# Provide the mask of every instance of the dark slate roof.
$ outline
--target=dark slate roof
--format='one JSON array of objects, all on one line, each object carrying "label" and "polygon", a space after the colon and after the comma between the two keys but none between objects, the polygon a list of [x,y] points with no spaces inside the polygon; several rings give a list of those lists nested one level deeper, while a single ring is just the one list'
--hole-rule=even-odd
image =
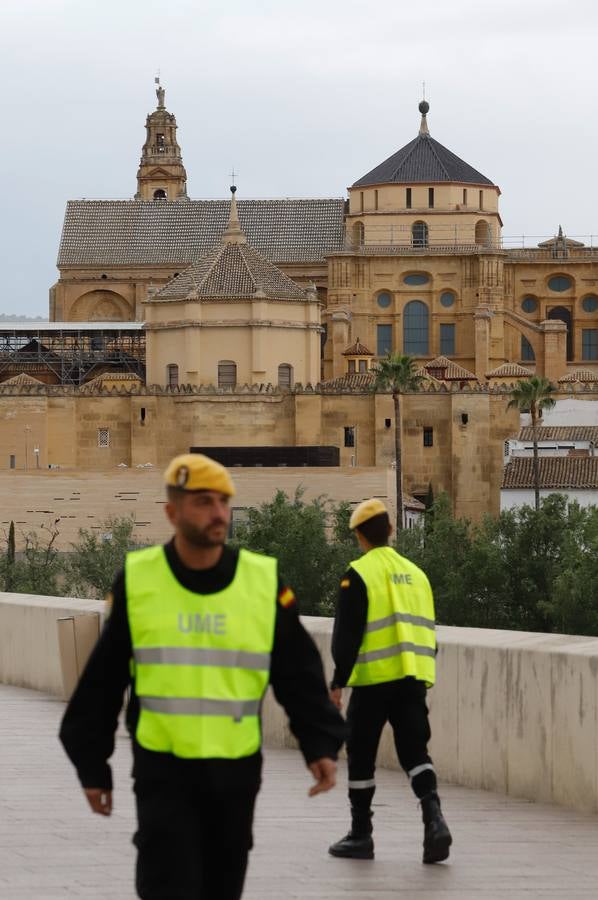
[{"label": "dark slate roof", "polygon": [[456,182],[465,184],[494,185],[491,181],[427,134],[419,134],[416,138],[406,145],[354,183],[353,187],[393,183],[405,184],[418,183]]},{"label": "dark slate roof", "polygon": [[[598,457],[543,457],[539,457],[540,481],[540,488],[545,489],[558,490],[578,488],[593,489],[598,488]],[[533,488],[534,484],[533,471],[533,458],[519,457],[513,457],[504,469],[502,489],[518,489]]]},{"label": "dark slate roof", "polygon": [[[75,265],[188,265],[198,261],[218,243],[227,226],[230,207],[229,200],[198,200],[167,202],[128,200],[76,200],[67,204],[57,264],[59,267]],[[326,253],[342,249],[343,242],[344,200],[339,198],[317,199],[238,200],[240,222],[250,244],[274,263],[322,262]]]},{"label": "dark slate roof", "polygon": [[165,287],[153,296],[152,300],[174,300],[192,298],[240,299],[251,298],[257,295],[286,300],[308,300],[307,293],[247,243],[221,243],[198,263],[170,281]]},{"label": "dark slate roof", "polygon": [[[571,442],[580,441],[591,441],[598,444],[598,426],[542,426],[537,429],[538,441],[567,441]],[[529,442],[533,441],[533,430],[531,426],[525,426],[520,429],[518,440]]]}]

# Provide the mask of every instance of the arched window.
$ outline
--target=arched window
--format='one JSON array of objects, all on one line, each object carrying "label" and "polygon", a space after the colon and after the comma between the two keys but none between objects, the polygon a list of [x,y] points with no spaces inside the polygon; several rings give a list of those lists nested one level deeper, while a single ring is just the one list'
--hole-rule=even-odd
[{"label": "arched window", "polygon": [[225,360],[218,361],[218,387],[235,387],[237,382],[237,367],[235,361]]},{"label": "arched window", "polygon": [[155,200],[162,200],[167,199],[167,194],[165,190],[163,189],[157,189],[154,191],[153,198]]},{"label": "arched window", "polygon": [[179,386],[179,368],[177,364],[170,364],[166,366],[167,372],[167,383],[168,387],[173,388]]},{"label": "arched window", "polygon": [[475,243],[482,246],[487,247],[491,245],[491,231],[488,222],[481,220],[476,223],[475,230]]},{"label": "arched window", "polygon": [[566,353],[567,361],[573,360],[573,343],[572,322],[572,318],[570,310],[561,306],[559,307],[555,307],[550,310],[547,317],[550,320],[559,320],[565,323],[567,327],[567,346]]},{"label": "arched window", "polygon": [[403,345],[404,353],[419,356],[429,354],[429,313],[427,305],[417,299],[406,304],[404,311],[403,326]]},{"label": "arched window", "polygon": [[291,389],[293,382],[293,367],[289,364],[284,363],[278,366],[278,387],[285,389]]},{"label": "arched window", "polygon": [[428,247],[428,225],[423,221],[415,221],[412,226],[412,245],[415,247]]},{"label": "arched window", "polygon": [[358,222],[353,225],[352,232],[353,245],[358,248],[364,245],[364,226],[362,222]]},{"label": "arched window", "polygon": [[528,340],[524,335],[521,335],[521,360],[525,362],[530,362],[535,361],[535,354],[532,346]]}]

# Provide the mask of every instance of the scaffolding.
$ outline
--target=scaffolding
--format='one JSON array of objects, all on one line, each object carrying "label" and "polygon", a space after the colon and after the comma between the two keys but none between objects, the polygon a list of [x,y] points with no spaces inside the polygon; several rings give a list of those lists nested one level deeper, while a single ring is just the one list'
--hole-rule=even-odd
[{"label": "scaffolding", "polygon": [[122,373],[134,374],[145,382],[146,347],[144,326],[141,322],[112,323],[104,322],[78,323],[56,322],[12,322],[0,322],[0,382],[22,373],[35,377],[42,381],[64,385],[79,386],[99,374]]}]

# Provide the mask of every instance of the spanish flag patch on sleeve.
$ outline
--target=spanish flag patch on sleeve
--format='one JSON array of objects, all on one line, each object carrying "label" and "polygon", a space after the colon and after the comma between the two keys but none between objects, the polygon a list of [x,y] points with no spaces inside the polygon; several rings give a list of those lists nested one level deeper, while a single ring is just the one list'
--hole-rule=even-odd
[{"label": "spanish flag patch on sleeve", "polygon": [[350,582],[349,578],[343,578],[343,579],[340,584],[341,589],[342,588],[346,588],[350,586]]},{"label": "spanish flag patch on sleeve", "polygon": [[288,587],[284,587],[280,592],[278,596],[278,600],[279,604],[285,608],[288,608],[296,603],[296,598],[294,593],[292,589]]}]

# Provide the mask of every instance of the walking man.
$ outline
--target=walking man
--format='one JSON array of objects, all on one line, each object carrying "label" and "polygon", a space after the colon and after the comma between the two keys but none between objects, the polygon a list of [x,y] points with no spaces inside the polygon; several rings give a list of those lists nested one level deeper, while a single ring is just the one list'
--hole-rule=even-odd
[{"label": "walking man", "polygon": [[436,776],[427,748],[430,732],[425,691],[435,682],[435,618],[433,598],[428,580],[421,570],[387,545],[392,530],[386,508],[379,499],[363,501],[353,512],[350,522],[364,555],[351,564],[341,582],[332,643],[332,651],[336,667],[331,687],[331,697],[340,709],[342,688],[347,685],[353,688],[347,714],[349,732],[347,743],[349,779],[348,787],[352,824],[348,834],[328,849],[334,857],[374,859],[374,849],[371,806],[375,790],[375,762],[382,729],[388,720],[392,726],[398,758],[421,804],[424,826],[423,863],[436,863],[448,858],[452,838],[441,811]]},{"label": "walking man", "polygon": [[112,777],[108,760],[114,749],[114,738],[125,689],[133,683],[128,719],[133,735],[133,776],[139,826],[134,841],[138,852],[136,881],[138,896],[144,900],[233,900],[241,898],[252,837],[254,806],[262,774],[260,706],[270,680],[279,703],[283,704],[315,783],[308,792],[312,796],[335,786],[336,755],[344,737],[344,722],[329,698],[318,651],[299,620],[294,593],[278,573],[275,559],[226,546],[234,487],[227,469],[201,454],[175,457],[166,470],[167,514],[175,534],[169,543],[128,553],[124,569],[114,581],[110,616],[66,711],[59,736],[75,767],[92,811],[109,816],[112,808]]}]

